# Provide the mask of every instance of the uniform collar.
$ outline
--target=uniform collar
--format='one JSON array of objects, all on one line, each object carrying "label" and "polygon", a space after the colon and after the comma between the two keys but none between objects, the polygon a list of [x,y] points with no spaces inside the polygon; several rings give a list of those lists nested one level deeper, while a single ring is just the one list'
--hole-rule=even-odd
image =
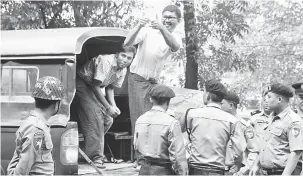
[{"label": "uniform collar", "polygon": [[283,119],[288,115],[291,109],[289,108],[291,107],[289,107],[285,108],[282,112],[281,111],[278,115],[274,116],[274,118],[278,118]]},{"label": "uniform collar", "polygon": [[153,110],[154,110],[162,112],[166,112],[164,109],[158,106],[155,106],[150,109]]},{"label": "uniform collar", "polygon": [[260,115],[262,116],[269,117],[270,117],[270,113],[268,116],[264,111],[265,110],[263,110]]},{"label": "uniform collar", "polygon": [[213,107],[216,108],[221,109],[221,106],[219,104],[215,103],[209,103],[205,106],[209,107]]},{"label": "uniform collar", "polygon": [[38,118],[42,121],[48,126],[50,126],[48,122],[43,116],[42,114],[34,110],[32,110],[31,112],[30,110],[30,115],[33,116],[37,117]]}]

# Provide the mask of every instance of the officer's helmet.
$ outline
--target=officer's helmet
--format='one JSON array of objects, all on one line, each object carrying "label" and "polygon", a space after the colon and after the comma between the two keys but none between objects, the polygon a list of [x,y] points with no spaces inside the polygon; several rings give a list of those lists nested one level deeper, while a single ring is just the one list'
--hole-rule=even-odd
[{"label": "officer's helmet", "polygon": [[37,98],[49,100],[60,100],[64,98],[65,90],[64,86],[63,85],[60,80],[54,77],[48,76],[46,76],[39,79],[38,80],[35,85],[32,92],[32,96],[35,98]]}]

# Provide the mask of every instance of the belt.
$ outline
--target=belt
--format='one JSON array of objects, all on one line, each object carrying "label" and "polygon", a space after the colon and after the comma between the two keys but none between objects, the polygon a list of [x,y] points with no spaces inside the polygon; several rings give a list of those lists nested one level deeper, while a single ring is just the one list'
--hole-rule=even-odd
[{"label": "belt", "polygon": [[171,167],[171,163],[162,163],[154,162],[150,162],[150,165],[153,165],[163,167],[167,167],[167,168]]},{"label": "belt", "polygon": [[225,171],[226,170],[218,167],[208,165],[204,165],[194,166],[190,165],[189,167],[193,169],[201,170],[204,171],[213,173],[217,173],[221,175],[224,175]]},{"label": "belt", "polygon": [[279,168],[275,169],[268,169],[264,168],[262,169],[266,171],[268,175],[281,175],[283,173],[284,169],[281,168],[277,169]]},{"label": "belt", "polygon": [[170,162],[159,162],[147,160],[143,160],[143,166],[144,164],[147,165],[153,165],[157,166],[170,168],[172,165]]}]

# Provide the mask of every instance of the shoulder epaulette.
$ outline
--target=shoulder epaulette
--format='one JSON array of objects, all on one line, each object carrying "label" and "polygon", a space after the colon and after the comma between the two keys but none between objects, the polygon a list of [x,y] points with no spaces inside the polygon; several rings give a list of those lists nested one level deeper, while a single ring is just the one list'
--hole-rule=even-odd
[{"label": "shoulder epaulette", "polygon": [[261,113],[263,111],[257,110],[251,112],[251,116]]}]

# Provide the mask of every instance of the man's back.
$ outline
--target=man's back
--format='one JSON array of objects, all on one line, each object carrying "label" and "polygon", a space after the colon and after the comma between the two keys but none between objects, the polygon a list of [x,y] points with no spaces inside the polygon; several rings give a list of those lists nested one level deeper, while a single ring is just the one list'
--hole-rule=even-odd
[{"label": "man's back", "polygon": [[190,139],[192,140],[191,145],[191,156],[189,159],[189,164],[194,166],[199,165],[206,165],[218,167],[224,169],[225,161],[226,147],[232,133],[233,129],[233,124],[238,120],[233,116],[221,110],[218,105],[214,104],[210,104],[204,108],[194,109],[189,111],[188,116],[188,121],[187,126],[191,131]]},{"label": "man's back", "polygon": [[134,147],[138,147],[137,149],[143,156],[148,157],[155,159],[165,160],[169,161],[169,153],[168,149],[169,145],[168,140],[168,136],[171,128],[177,121],[171,116],[163,112],[152,109],[139,117],[136,123],[136,134],[137,145]]},{"label": "man's back", "polygon": [[36,112],[32,111],[31,112],[30,116],[25,120],[16,133],[16,147],[13,158],[8,167],[8,173],[11,174],[22,174],[20,175],[27,174],[45,174],[45,175],[54,173],[54,162],[52,158],[52,154],[51,153],[53,148],[53,144],[51,139],[50,130],[45,123],[45,120],[41,117]]},{"label": "man's back", "polygon": [[[135,136],[134,142],[135,148],[142,156],[143,162],[152,164],[156,162],[156,165],[167,165],[164,166],[174,170],[175,174],[183,175],[188,173],[188,165],[186,159],[186,155],[182,132],[178,121],[171,116],[166,114],[164,110],[159,108],[153,107],[151,110],[139,117],[136,123]],[[164,172],[161,174],[167,174],[170,172]],[[143,172],[146,174],[149,172]],[[154,172],[151,173],[155,174]]]}]

